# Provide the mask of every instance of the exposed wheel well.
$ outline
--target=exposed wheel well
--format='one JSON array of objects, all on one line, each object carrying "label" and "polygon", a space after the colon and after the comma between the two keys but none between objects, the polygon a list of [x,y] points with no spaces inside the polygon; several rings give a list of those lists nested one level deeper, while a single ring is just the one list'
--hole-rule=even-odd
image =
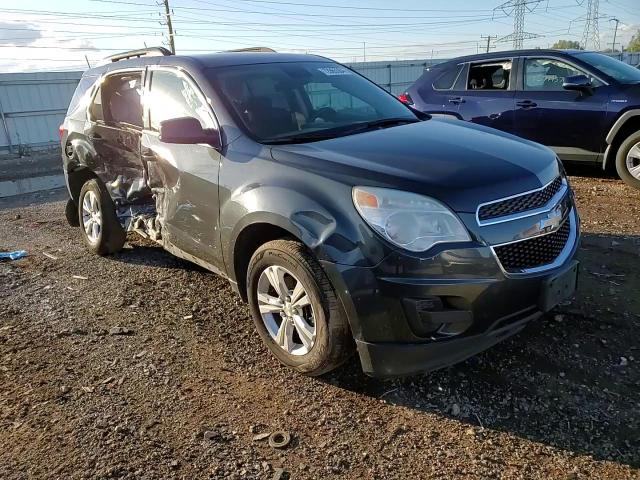
[{"label": "exposed wheel well", "polygon": [[246,283],[247,269],[251,258],[255,251],[262,245],[270,241],[279,239],[290,238],[298,241],[291,233],[284,229],[275,225],[266,223],[259,223],[247,226],[239,235],[236,241],[234,251],[234,271],[239,293],[244,301],[247,301]]},{"label": "exposed wheel well", "polygon": [[78,201],[79,195],[83,185],[90,179],[99,178],[90,169],[82,167],[78,169],[68,172],[68,181],[71,197],[76,204]]},{"label": "exposed wheel well", "polygon": [[608,171],[615,171],[615,161],[618,150],[625,139],[635,132],[640,131],[640,115],[629,118],[616,134],[611,144],[610,152],[607,159],[606,167]]}]

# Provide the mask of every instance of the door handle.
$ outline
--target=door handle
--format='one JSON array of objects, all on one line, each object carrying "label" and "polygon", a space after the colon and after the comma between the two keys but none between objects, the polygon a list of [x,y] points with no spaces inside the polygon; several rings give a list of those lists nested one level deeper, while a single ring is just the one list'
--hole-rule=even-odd
[{"label": "door handle", "polygon": [[516,103],[517,106],[524,108],[532,108],[537,106],[537,103],[536,103],[531,100],[524,100]]},{"label": "door handle", "polygon": [[453,97],[448,99],[448,102],[454,104],[458,105],[466,102],[465,101],[462,97]]}]

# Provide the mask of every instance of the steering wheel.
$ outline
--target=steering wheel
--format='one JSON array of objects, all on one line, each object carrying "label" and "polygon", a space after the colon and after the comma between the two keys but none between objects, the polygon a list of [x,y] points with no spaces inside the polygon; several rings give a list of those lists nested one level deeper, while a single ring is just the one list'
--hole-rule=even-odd
[{"label": "steering wheel", "polygon": [[317,118],[321,118],[322,120],[331,122],[336,120],[337,114],[336,110],[330,107],[322,107],[314,112],[312,120],[314,120]]}]

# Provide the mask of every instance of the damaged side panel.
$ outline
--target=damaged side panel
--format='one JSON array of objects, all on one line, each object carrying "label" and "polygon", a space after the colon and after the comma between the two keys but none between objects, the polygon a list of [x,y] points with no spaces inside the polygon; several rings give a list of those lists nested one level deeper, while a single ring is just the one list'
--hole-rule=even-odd
[{"label": "damaged side panel", "polygon": [[162,226],[163,244],[170,244],[185,252],[200,258],[218,269],[222,264],[222,256],[219,250],[218,205],[218,178],[220,155],[215,149],[206,145],[185,145],[173,144],[169,147],[158,139],[158,135],[152,132],[144,132],[142,142],[143,156],[149,172],[149,184],[154,194],[157,214],[157,222]]},{"label": "damaged side panel", "polygon": [[[97,81],[97,85],[84,96],[76,114],[68,116],[67,121],[74,124],[74,136],[68,138],[64,156],[65,168],[70,179],[75,175],[79,184],[94,176],[102,181],[113,200],[117,216],[125,231],[133,231],[158,242],[171,252],[220,273],[224,272],[222,255],[220,251],[218,184],[221,156],[215,148],[205,144],[193,144],[163,143],[159,137],[160,123],[166,119],[185,117],[197,118],[204,128],[218,131],[217,123],[208,103],[193,81],[183,72],[158,68],[144,72],[140,70],[115,72]],[[71,194],[80,188],[69,186]]]}]

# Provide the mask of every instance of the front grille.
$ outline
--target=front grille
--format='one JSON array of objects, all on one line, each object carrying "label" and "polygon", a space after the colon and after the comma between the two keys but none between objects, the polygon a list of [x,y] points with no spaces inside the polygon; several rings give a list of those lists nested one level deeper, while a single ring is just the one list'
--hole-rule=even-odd
[{"label": "front grille", "polygon": [[555,232],[530,239],[497,247],[494,250],[504,270],[510,273],[517,273],[524,269],[529,269],[544,266],[554,262],[560,254],[565,246],[570,235],[571,221],[569,217],[560,228]]},{"label": "front grille", "polygon": [[484,221],[508,215],[524,212],[545,206],[549,201],[560,189],[562,185],[562,180],[560,176],[543,189],[506,200],[499,201],[489,204],[481,206],[478,212],[478,220]]}]

